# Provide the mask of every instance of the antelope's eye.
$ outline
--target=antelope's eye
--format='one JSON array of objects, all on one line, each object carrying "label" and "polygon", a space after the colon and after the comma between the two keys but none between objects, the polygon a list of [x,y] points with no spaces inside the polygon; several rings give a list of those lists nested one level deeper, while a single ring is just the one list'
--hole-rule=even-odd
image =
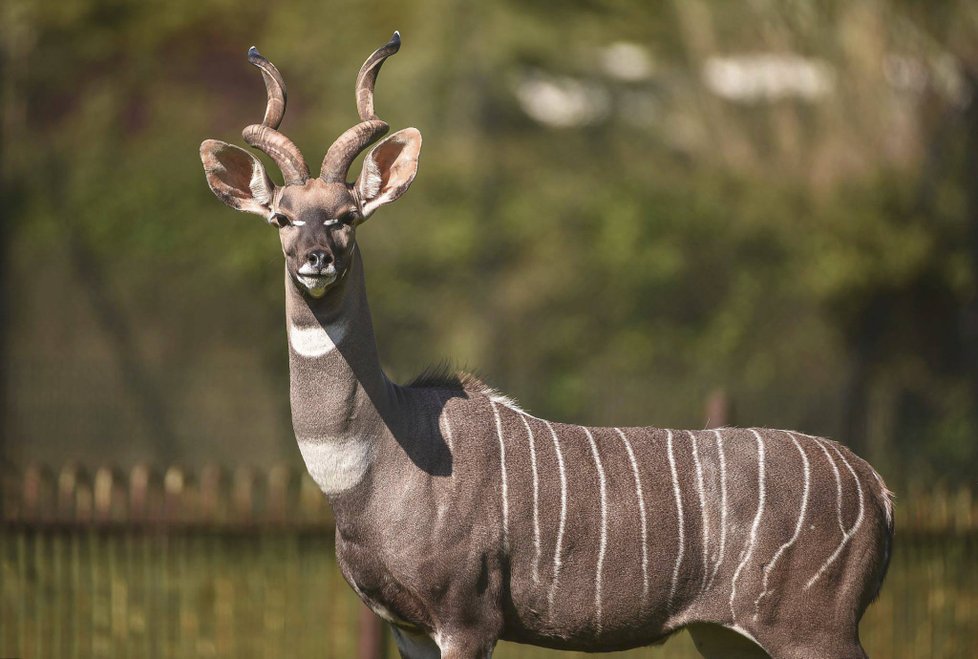
[{"label": "antelope's eye", "polygon": [[356,219],[356,212],[352,210],[347,212],[346,212],[336,218],[328,219],[324,221],[324,226],[329,227],[340,225],[352,226]]},{"label": "antelope's eye", "polygon": [[291,223],[287,217],[284,214],[275,212],[271,214],[268,219],[269,223],[279,228],[283,228],[290,225]]}]

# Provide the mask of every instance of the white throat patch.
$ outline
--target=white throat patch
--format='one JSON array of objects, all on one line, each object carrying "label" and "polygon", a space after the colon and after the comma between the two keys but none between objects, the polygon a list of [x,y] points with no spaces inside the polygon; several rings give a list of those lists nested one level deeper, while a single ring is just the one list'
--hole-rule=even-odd
[{"label": "white throat patch", "polygon": [[310,475],[325,494],[336,494],[352,488],[362,480],[372,461],[373,453],[371,440],[355,437],[347,439],[312,440],[297,438],[300,451]]},{"label": "white throat patch", "polygon": [[330,328],[333,333],[333,337],[322,327],[318,325],[307,327],[301,327],[294,325],[290,325],[288,334],[290,346],[298,355],[309,358],[321,357],[333,351],[344,337],[347,330],[347,324],[338,324]]}]

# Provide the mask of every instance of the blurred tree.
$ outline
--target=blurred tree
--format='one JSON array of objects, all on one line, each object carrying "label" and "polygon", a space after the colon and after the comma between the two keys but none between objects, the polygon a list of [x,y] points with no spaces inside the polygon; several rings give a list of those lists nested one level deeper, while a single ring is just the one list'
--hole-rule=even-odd
[{"label": "blurred tree", "polygon": [[417,4],[301,1],[273,12],[229,2],[82,0],[56,4],[7,0],[0,29],[3,124],[4,275],[6,436],[15,459],[264,461],[296,458],[289,432],[279,256],[274,234],[253,217],[232,217],[206,190],[196,152],[202,138],[239,142],[237,132],[260,116],[265,91],[243,53],[254,42],[281,67],[292,91],[285,129],[316,163],[332,138],[354,121],[353,77],[365,53],[399,27],[406,45],[380,76],[377,106],[394,127],[416,125],[426,136],[420,176],[406,199],[360,229],[382,356],[392,376],[404,381],[426,365],[447,358],[472,366],[540,414],[591,423],[701,425],[704,399],[718,387],[730,392],[740,424],[791,427],[838,436],[881,465],[888,477],[968,479],[978,462],[973,436],[978,429],[978,210],[974,3],[859,0],[852,2],[583,2],[426,0]]}]

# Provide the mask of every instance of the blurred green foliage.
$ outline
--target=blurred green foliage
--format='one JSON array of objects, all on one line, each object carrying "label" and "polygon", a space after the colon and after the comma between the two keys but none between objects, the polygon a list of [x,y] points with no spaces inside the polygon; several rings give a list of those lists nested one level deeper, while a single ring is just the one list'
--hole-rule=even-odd
[{"label": "blurred green foliage", "polygon": [[[257,218],[230,212],[207,191],[196,150],[205,137],[240,143],[239,130],[262,117],[265,90],[244,53],[254,43],[282,70],[291,92],[284,128],[315,165],[332,139],[355,121],[353,78],[364,57],[398,28],[405,46],[385,67],[377,87],[377,110],[395,129],[414,124],[425,136],[420,174],[409,195],[360,229],[381,356],[393,378],[404,381],[430,363],[447,359],[473,369],[540,415],[583,423],[701,426],[706,395],[720,388],[735,402],[735,424],[789,427],[838,437],[875,462],[890,481],[973,479],[978,465],[978,105],[978,8],[971,2],[922,3],[905,0],[722,2],[434,0],[412,3],[302,0],[278,6],[222,1],[6,0],[2,11],[2,158],[6,452],[15,461],[252,461],[296,459],[289,427],[280,255],[274,233]],[[773,58],[774,74],[758,70],[758,54]]]}]

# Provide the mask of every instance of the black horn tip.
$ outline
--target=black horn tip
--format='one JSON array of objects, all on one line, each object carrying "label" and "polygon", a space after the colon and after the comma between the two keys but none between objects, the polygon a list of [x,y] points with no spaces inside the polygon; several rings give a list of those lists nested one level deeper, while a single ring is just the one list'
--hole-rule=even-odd
[{"label": "black horn tip", "polygon": [[395,50],[400,48],[401,42],[401,37],[399,31],[395,30],[392,36],[387,45],[391,46],[395,48]]},{"label": "black horn tip", "polygon": [[255,46],[251,46],[248,50],[248,58],[251,63],[255,63],[264,59],[264,58]]}]

